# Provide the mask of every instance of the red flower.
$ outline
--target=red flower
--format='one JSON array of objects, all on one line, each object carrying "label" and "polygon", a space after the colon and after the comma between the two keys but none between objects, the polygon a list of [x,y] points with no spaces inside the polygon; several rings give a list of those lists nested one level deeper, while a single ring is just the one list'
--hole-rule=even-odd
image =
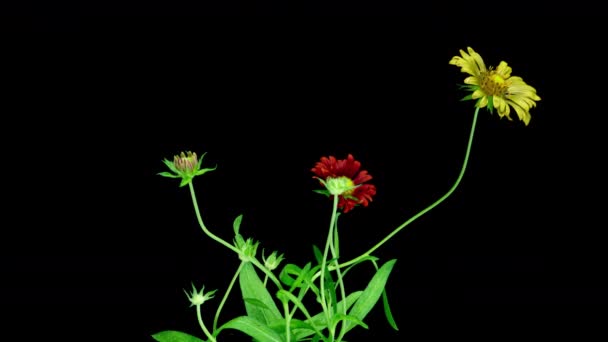
[{"label": "red flower", "polygon": [[343,192],[339,195],[339,200],[338,207],[342,209],[346,213],[358,205],[368,206],[369,202],[372,201],[372,196],[376,194],[376,187],[371,184],[362,184],[372,179],[365,169],[360,171],[361,163],[355,159],[350,153],[347,158],[342,160],[336,160],[334,156],[323,157],[314,165],[316,166],[310,170],[317,176],[313,178],[318,178],[327,184],[328,179],[338,179],[342,178],[347,183],[351,185],[351,189]]}]

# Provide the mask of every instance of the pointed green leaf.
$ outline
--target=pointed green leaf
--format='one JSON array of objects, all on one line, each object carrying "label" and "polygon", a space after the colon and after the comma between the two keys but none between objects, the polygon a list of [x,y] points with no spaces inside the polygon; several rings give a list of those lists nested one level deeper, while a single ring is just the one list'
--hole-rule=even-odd
[{"label": "pointed green leaf", "polygon": [[493,101],[493,96],[488,96],[488,101],[487,108],[489,109],[490,113],[493,113],[494,106]]},{"label": "pointed green leaf", "polygon": [[157,333],[151,336],[157,341],[160,342],[204,342],[204,340],[188,334],[178,331],[167,330]]},{"label": "pointed green leaf", "polygon": [[[396,261],[396,258],[385,263],[376,273],[372,278],[366,288],[361,295],[348,314],[362,320],[368,314],[378,301],[385,286],[388,278]],[[354,327],[351,323],[347,322],[345,329],[348,331]]]},{"label": "pointed green leaf", "polygon": [[278,319],[282,318],[281,314],[271,296],[256,273],[253,265],[249,262],[244,264],[239,276],[239,282],[243,298],[254,299],[259,301],[267,307],[263,308],[245,301],[245,305],[248,316],[261,322],[267,324]]},{"label": "pointed green leaf", "polygon": [[[311,320],[306,320],[305,322],[315,326],[321,330],[326,328],[327,324],[326,317],[324,312],[321,312],[312,317]],[[364,291],[357,291],[348,295],[346,299],[346,304],[347,310],[359,299],[363,292]],[[298,340],[300,340],[305,337],[310,336],[316,332],[312,330],[310,331],[304,331],[297,334]],[[342,300],[337,304],[342,306]]]},{"label": "pointed green leaf", "polygon": [[270,310],[264,303],[257,299],[253,298],[243,298],[244,301],[255,306],[259,307],[263,309]]},{"label": "pointed green leaf", "polygon": [[[298,341],[296,335],[298,331],[307,330],[305,331],[312,330],[315,328],[305,322],[294,318],[293,317],[290,321],[291,341]],[[285,325],[286,323],[284,319],[283,319],[270,323],[269,328],[270,328],[282,337],[285,335]]]},{"label": "pointed green leaf", "polygon": [[328,197],[331,195],[329,191],[327,190],[313,190],[313,192],[318,193],[322,195],[324,195]]},{"label": "pointed green leaf", "polygon": [[197,169],[201,169],[200,168],[202,164],[202,162],[204,158],[207,153],[208,152],[204,152],[203,154],[198,157]]},{"label": "pointed green leaf", "polygon": [[207,168],[201,169],[197,171],[196,171],[195,175],[197,176],[202,175],[208,172],[216,170],[217,166],[216,166],[212,168]]},{"label": "pointed green leaf", "polygon": [[323,254],[320,250],[316,245],[313,245],[313,252],[316,260],[319,265],[321,265],[322,264]]},{"label": "pointed green leaf", "polygon": [[356,325],[361,325],[363,328],[368,329],[368,326],[364,322],[357,318],[351,315],[347,315],[339,313],[332,318],[332,325],[334,329],[336,329],[335,328],[339,322],[343,320],[351,322]]},{"label": "pointed green leaf", "polygon": [[472,94],[468,94],[470,95],[467,95],[460,99],[460,101],[464,101],[471,100],[473,99]]},{"label": "pointed green leaf", "polygon": [[[316,333],[321,334],[321,330],[323,330],[326,326],[312,326],[317,323],[312,319],[302,323],[301,326],[295,327],[293,323],[290,326],[295,337],[296,340],[301,340],[302,338]],[[281,301],[292,301],[295,305],[306,317],[310,317],[310,314],[304,305],[299,298],[297,298],[291,293],[282,289],[278,291],[277,296]],[[300,330],[295,331],[296,328]],[[284,328],[284,322],[283,325]]]},{"label": "pointed green leaf", "polygon": [[177,174],[180,174],[180,172],[175,166],[174,162],[170,161],[166,159],[164,159],[163,162],[170,170]]},{"label": "pointed green leaf", "polygon": [[241,224],[243,215],[242,214],[238,216],[237,216],[234,221],[233,224],[233,228],[235,235],[239,235],[240,226]]},{"label": "pointed green leaf", "polygon": [[216,335],[225,329],[231,329],[238,330],[252,337],[259,342],[283,342],[279,334],[265,324],[257,320],[247,316],[240,316],[229,321],[223,325],[217,330]]},{"label": "pointed green leaf", "polygon": [[387,290],[383,290],[382,295],[383,304],[385,315],[387,319],[388,322],[393,329],[397,331],[399,330],[397,325],[392,314],[387,296],[386,291]]},{"label": "pointed green leaf", "polygon": [[176,175],[169,172],[161,172],[157,174],[157,175],[165,177],[174,178],[180,178],[181,176]]},{"label": "pointed green leaf", "polygon": [[[290,327],[292,331],[299,329],[314,330],[314,328],[309,324],[303,321],[296,319],[292,318],[290,321]],[[284,332],[285,326],[285,321],[286,320],[282,319],[270,325],[270,327],[274,329],[275,331],[279,331]]]},{"label": "pointed green leaf", "polygon": [[182,187],[188,184],[192,181],[192,177],[187,176],[183,176],[179,186]]}]

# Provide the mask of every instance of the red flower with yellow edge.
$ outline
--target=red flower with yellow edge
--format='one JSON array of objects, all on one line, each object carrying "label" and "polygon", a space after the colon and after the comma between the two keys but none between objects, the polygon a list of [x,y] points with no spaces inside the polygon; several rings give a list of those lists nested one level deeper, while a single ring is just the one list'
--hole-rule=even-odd
[{"label": "red flower with yellow edge", "polygon": [[317,192],[324,194],[328,196],[333,195],[339,196],[338,206],[345,214],[358,205],[368,206],[376,192],[376,187],[371,184],[362,184],[372,179],[366,170],[360,170],[362,164],[356,160],[350,153],[346,159],[338,160],[334,156],[322,157],[311,170],[316,176],[314,176],[325,186],[326,190],[318,190]]}]

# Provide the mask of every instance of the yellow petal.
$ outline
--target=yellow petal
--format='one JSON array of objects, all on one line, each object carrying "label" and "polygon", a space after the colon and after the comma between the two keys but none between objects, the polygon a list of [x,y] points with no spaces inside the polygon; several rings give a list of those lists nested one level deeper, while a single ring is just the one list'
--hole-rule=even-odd
[{"label": "yellow petal", "polygon": [[522,108],[518,105],[516,103],[510,102],[511,105],[515,110],[520,120],[524,121],[524,122],[526,126],[529,124],[531,117],[530,112]]},{"label": "yellow petal", "polygon": [[468,51],[471,57],[476,64],[476,68],[478,72],[484,72],[486,71],[486,67],[484,62],[480,55],[473,50],[472,48],[468,47]]},{"label": "yellow petal", "polygon": [[469,54],[468,54],[462,50],[460,50],[461,57],[456,56],[451,60],[460,64],[455,64],[462,67],[461,71],[468,73],[474,76],[479,76],[481,71],[485,71],[485,66],[481,57],[470,48],[468,48]]},{"label": "yellow petal", "polygon": [[477,106],[480,108],[483,108],[487,106],[488,102],[488,98],[489,97],[485,96],[481,98]]},{"label": "yellow petal", "polygon": [[536,106],[536,103],[531,99],[527,97],[523,96],[506,95],[505,97],[511,102],[515,103],[521,107],[525,110],[529,110],[531,108]]},{"label": "yellow petal", "polygon": [[503,98],[502,98],[498,96],[494,96],[493,99],[493,104],[494,106],[497,110],[500,117],[504,117],[505,116],[510,119],[510,115],[509,117],[510,110],[508,105]]},{"label": "yellow petal", "polygon": [[472,67],[472,64],[468,61],[458,56],[454,56],[450,61],[449,64],[455,65],[461,68],[461,72],[467,73],[471,75],[476,75],[475,72]]},{"label": "yellow petal", "polygon": [[486,94],[480,89],[476,89],[472,94],[472,99],[477,99],[486,96]]},{"label": "yellow petal", "polygon": [[497,74],[498,73],[505,79],[509,78],[511,74],[512,70],[512,68],[508,66],[509,65],[505,62],[503,61],[502,60],[496,69]]},{"label": "yellow petal", "polygon": [[475,76],[468,76],[464,81],[465,84],[479,85],[479,78]]}]

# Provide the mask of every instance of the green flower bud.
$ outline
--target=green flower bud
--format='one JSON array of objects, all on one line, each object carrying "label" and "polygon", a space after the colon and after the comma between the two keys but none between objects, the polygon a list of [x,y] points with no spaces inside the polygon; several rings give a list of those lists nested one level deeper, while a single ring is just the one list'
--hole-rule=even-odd
[{"label": "green flower bud", "polygon": [[192,286],[193,289],[190,295],[185,289],[184,291],[191,303],[191,307],[197,305],[195,306],[199,306],[201,305],[206,301],[214,297],[214,295],[217,290],[215,290],[211,291],[206,294],[204,292],[204,285],[198,293],[193,283]]},{"label": "green flower bud", "polygon": [[157,175],[172,178],[181,178],[180,188],[190,183],[194,177],[216,169],[217,167],[201,169],[202,160],[205,154],[203,154],[199,160],[196,153],[188,151],[185,153],[183,152],[179,155],[175,155],[172,162],[166,159],[162,160],[165,164],[173,173],[169,172],[162,172]]},{"label": "green flower bud", "polygon": [[264,254],[262,254],[262,258],[264,262],[265,267],[272,271],[273,270],[275,270],[284,259],[283,254],[277,256],[278,252],[277,251],[273,251],[266,260]]},{"label": "green flower bud", "polygon": [[259,242],[254,242],[253,238],[248,238],[246,241],[238,234],[235,240],[235,245],[240,252],[239,255],[239,259],[243,261],[250,261],[255,258]]}]

